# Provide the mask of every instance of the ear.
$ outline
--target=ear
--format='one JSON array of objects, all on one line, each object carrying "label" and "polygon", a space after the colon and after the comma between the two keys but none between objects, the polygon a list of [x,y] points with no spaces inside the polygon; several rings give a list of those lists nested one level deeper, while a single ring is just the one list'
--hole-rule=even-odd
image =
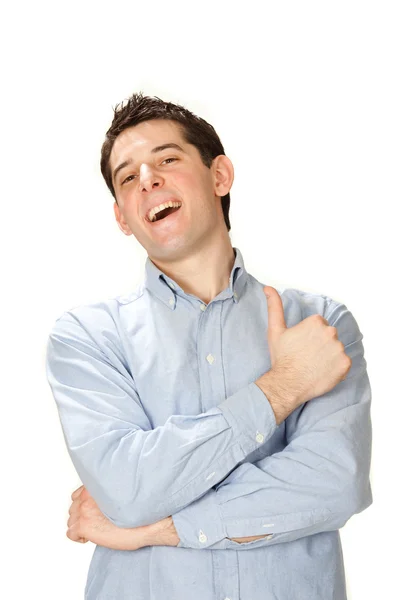
[{"label": "ear", "polygon": [[133,234],[123,215],[117,202],[115,201],[113,206],[114,210],[115,217],[119,227],[124,234],[128,236]]},{"label": "ear", "polygon": [[234,168],[232,163],[230,159],[225,155],[219,155],[213,159],[212,168],[214,175],[214,181],[215,179],[214,188],[215,194],[220,197],[222,197],[228,194],[232,186],[234,179]]}]

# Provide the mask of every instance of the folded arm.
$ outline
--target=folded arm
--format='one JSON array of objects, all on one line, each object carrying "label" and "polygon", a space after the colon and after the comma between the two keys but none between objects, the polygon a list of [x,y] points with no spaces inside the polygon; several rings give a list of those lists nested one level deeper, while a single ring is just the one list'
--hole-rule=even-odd
[{"label": "folded arm", "polygon": [[[373,502],[369,478],[372,436],[370,414],[371,392],[362,342],[363,337],[353,316],[345,305],[332,302],[325,318],[337,329],[338,335],[352,361],[352,366],[346,378],[329,392],[304,404],[286,418],[287,445],[283,450],[254,463],[245,462],[237,467],[223,480],[190,505],[171,515],[180,541],[178,547],[221,549],[246,549],[286,542],[317,533],[341,528],[352,515],[365,509]],[[246,543],[237,543],[231,539],[262,535],[266,537]]]},{"label": "folded arm", "polygon": [[82,482],[105,516],[114,524],[121,527],[137,527],[154,523],[181,510],[203,496],[210,489],[225,478],[234,468],[273,434],[277,427],[273,409],[264,394],[255,383],[251,383],[208,411],[197,415],[172,415],[164,425],[153,429],[140,400],[134,381],[117,353],[113,353],[110,346],[100,348],[78,315],[67,312],[57,320],[49,336],[46,358],[46,372],[57,406],[67,448],[76,470]]}]

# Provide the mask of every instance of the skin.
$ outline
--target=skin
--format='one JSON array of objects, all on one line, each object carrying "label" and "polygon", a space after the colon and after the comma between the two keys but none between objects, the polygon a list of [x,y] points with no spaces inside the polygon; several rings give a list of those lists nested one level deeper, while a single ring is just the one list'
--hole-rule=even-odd
[{"label": "skin", "polygon": [[[124,161],[133,161],[119,171],[113,181],[116,198],[113,208],[118,226],[125,235],[133,235],[146,250],[149,257],[157,267],[177,282],[186,293],[195,295],[207,304],[229,285],[229,278],[235,259],[233,250],[222,212],[221,198],[230,191],[234,178],[233,164],[227,156],[219,155],[214,159],[210,169],[205,166],[196,147],[184,141],[179,126],[174,122],[162,120],[151,120],[127,129],[120,134],[115,141],[110,158],[111,173]],[[72,502],[69,511],[67,538],[82,543],[89,542],[115,549],[133,550],[150,545],[164,545],[177,546],[180,540],[175,529],[171,516],[151,525],[129,529],[116,527],[102,514],[96,503],[84,486],[79,486],[71,496]],[[183,203],[176,218],[154,227],[145,218],[145,214],[155,197],[160,194],[170,195]],[[168,149],[155,153],[150,152],[154,147],[171,142],[180,145],[183,151]],[[253,541],[266,536],[230,538],[239,543]]]},{"label": "skin", "polygon": [[[144,248],[153,263],[179,284],[186,293],[194,294],[207,304],[228,286],[230,273],[233,266],[235,257],[221,208],[221,197],[229,193],[234,177],[233,165],[227,156],[221,155],[215,158],[210,169],[203,164],[197,148],[184,142],[178,124],[168,121],[154,120],[139,124],[122,132],[115,141],[110,159],[111,170],[126,160],[133,159],[136,163],[120,171],[113,182],[118,203],[114,202],[114,212],[118,225],[125,235],[133,235]],[[144,218],[152,198],[160,194],[169,194],[183,203],[177,218],[155,227]],[[178,143],[185,152],[169,149],[156,154],[151,153],[152,147],[169,142]]]},{"label": "skin", "polygon": [[[118,550],[136,550],[143,547],[156,545],[177,546],[180,541],[171,516],[153,524],[134,528],[122,528],[118,527],[108,520],[100,510],[95,501],[84,486],[80,486],[71,494],[72,503],[69,510],[67,537],[73,541],[83,543],[90,541],[98,545]],[[228,538],[239,543],[250,542],[266,536],[263,535],[239,538]]]}]

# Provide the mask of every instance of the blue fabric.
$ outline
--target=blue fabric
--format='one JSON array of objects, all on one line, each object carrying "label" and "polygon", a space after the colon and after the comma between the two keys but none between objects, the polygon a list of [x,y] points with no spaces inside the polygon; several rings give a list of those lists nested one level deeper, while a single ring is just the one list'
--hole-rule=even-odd
[{"label": "blue fabric", "polygon": [[[181,541],[178,546],[148,546],[135,551],[117,551],[96,545],[90,566],[85,592],[86,600],[118,599],[167,600],[346,600],[345,578],[339,528],[373,502],[369,477],[371,453],[370,387],[360,329],[348,307],[328,297],[291,288],[280,292],[288,328],[316,312],[337,328],[338,336],[352,360],[351,372],[333,390],[298,407],[278,427],[270,403],[254,381],[271,368],[267,339],[268,314],[263,285],[246,271],[240,250],[234,247],[236,257],[227,288],[206,305],[196,296],[186,293],[147,258],[144,279],[132,294],[73,308],[57,319],[49,336],[45,369],[57,406],[67,448],[80,478],[105,515],[118,526],[133,527],[150,524],[171,515]],[[254,542],[238,543],[227,538],[266,535]]]}]

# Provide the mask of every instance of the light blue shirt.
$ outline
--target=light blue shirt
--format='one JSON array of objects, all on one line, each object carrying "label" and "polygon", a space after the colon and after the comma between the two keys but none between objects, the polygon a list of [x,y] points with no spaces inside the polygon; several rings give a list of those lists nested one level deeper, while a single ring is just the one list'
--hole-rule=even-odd
[{"label": "light blue shirt", "polygon": [[[197,296],[187,293],[147,257],[144,279],[131,294],[68,310],[57,319],[49,336],[45,369],[57,406],[67,448],[79,477],[102,511],[116,526],[141,527],[171,516],[180,539],[179,546],[147,546],[134,551],[118,551],[96,545],[91,561],[85,592],[85,600],[346,600],[345,578],[339,528],[373,502],[369,477],[371,453],[370,387],[360,329],[348,307],[328,297],[291,288],[280,292],[288,328],[313,314],[321,314],[334,327],[353,363],[347,377],[329,392],[300,406],[278,426],[270,402],[254,381],[271,368],[267,339],[268,311],[262,284],[246,271],[240,249],[234,248],[236,257],[227,288],[206,305]],[[227,538],[266,535],[254,542],[238,543]]]}]

